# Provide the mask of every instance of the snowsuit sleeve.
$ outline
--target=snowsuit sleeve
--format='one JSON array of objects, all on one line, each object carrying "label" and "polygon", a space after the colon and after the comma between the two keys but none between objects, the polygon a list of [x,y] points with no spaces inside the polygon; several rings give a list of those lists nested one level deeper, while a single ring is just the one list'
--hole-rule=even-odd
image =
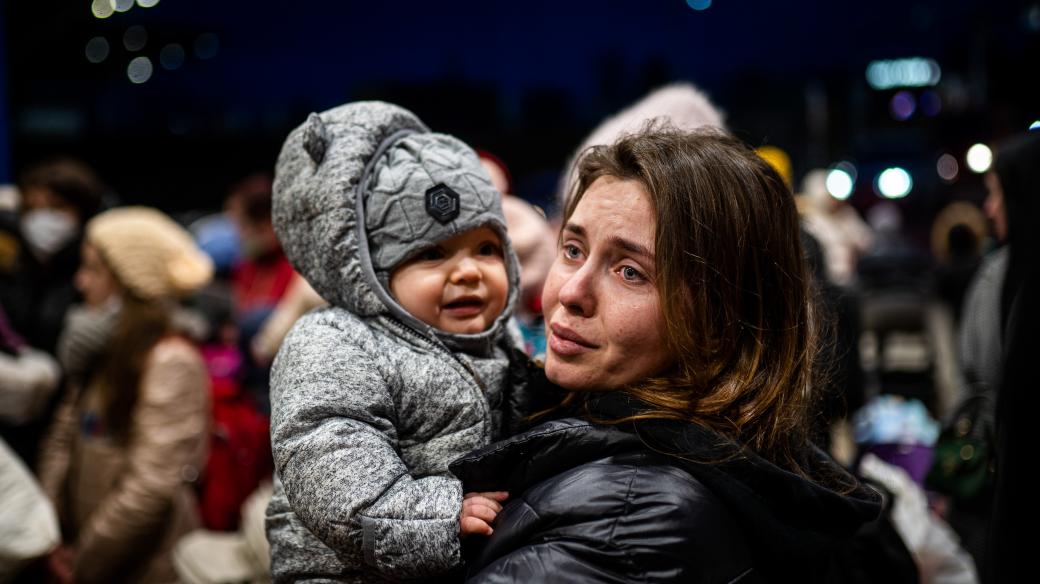
[{"label": "snowsuit sleeve", "polygon": [[400,456],[395,408],[387,370],[381,371],[371,353],[370,332],[357,320],[345,326],[312,316],[300,321],[283,344],[272,370],[272,442],[275,464],[291,508],[308,529],[339,555],[364,563],[386,578],[399,579],[428,576],[449,570],[461,562],[458,525],[462,499],[461,482],[449,475],[413,478]]}]

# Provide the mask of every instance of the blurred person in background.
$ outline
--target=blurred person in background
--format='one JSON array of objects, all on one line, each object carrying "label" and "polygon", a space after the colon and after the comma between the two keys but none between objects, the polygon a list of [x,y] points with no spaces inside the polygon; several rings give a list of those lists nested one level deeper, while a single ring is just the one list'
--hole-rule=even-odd
[{"label": "blurred person in background", "polygon": [[831,283],[841,286],[852,285],[856,272],[856,263],[859,257],[867,252],[873,244],[873,234],[871,230],[852,206],[831,196],[826,187],[826,170],[816,169],[807,173],[802,182],[802,188],[796,200],[804,229],[822,245],[827,277]]},{"label": "blurred person in background", "polygon": [[100,209],[105,188],[93,171],[81,162],[69,159],[60,159],[32,167],[25,171],[20,181],[21,205],[18,217],[23,247],[12,271],[4,275],[0,295],[15,328],[30,345],[49,353],[54,353],[67,308],[78,298],[72,282],[79,263],[82,226]]},{"label": "blurred person in background", "polygon": [[520,263],[520,296],[515,315],[524,341],[525,353],[537,359],[545,354],[545,334],[541,312],[541,295],[544,282],[555,256],[555,232],[542,211],[521,198],[513,194],[511,176],[505,164],[497,157],[487,152],[478,152],[482,166],[487,170],[495,187],[502,195],[502,208],[508,228],[508,234]]},{"label": "blurred person in background", "polygon": [[[253,397],[243,386],[244,357],[240,347],[238,326],[235,321],[234,304],[229,292],[210,285],[190,298],[190,305],[204,316],[208,324],[209,333],[199,340],[200,350],[208,371],[212,415],[210,440],[205,470],[200,478],[198,491],[202,523],[207,529],[230,532],[238,527],[241,506],[263,481],[270,481],[273,470],[269,432],[269,420],[258,408]],[[264,328],[270,325],[273,315]]]},{"label": "blurred person in background", "polygon": [[242,256],[232,270],[231,283],[240,337],[240,346],[244,358],[243,383],[265,415],[269,415],[270,407],[268,394],[270,366],[257,362],[251,349],[254,337],[258,334],[293,281],[295,273],[283,251],[272,224],[272,177],[265,173],[257,173],[243,179],[231,187],[225,210],[237,226]]},{"label": "blurred person in background", "polygon": [[[59,384],[61,372],[57,362],[51,355],[29,345],[14,327],[2,301],[0,301],[0,433],[4,438],[17,436],[26,424],[31,424],[39,418]],[[0,269],[7,273],[17,264],[21,244],[16,213],[0,210]],[[33,447],[20,454],[24,460],[31,459]],[[23,449],[32,444],[22,443]]]},{"label": "blurred person in background", "polygon": [[932,488],[944,495],[945,515],[979,565],[981,573],[993,582],[1006,581],[1016,573],[1017,554],[1027,553],[1003,533],[1015,525],[1014,516],[1029,504],[1018,482],[1027,484],[1024,462],[1030,454],[1022,448],[1033,439],[1025,432],[1036,412],[1027,395],[1035,391],[1034,338],[1038,325],[1035,309],[1037,294],[1035,279],[1037,211],[1034,201],[1040,185],[1040,135],[1034,134],[1016,138],[997,147],[995,164],[985,177],[987,193],[983,208],[991,222],[995,239],[1003,245],[984,258],[966,293],[958,339],[963,386],[953,413],[946,425],[951,448],[940,453],[929,477]]},{"label": "blurred person in background", "polygon": [[227,212],[235,223],[239,234],[242,256],[233,268],[232,279],[236,307],[244,316],[260,311],[269,311],[285,293],[292,279],[293,271],[283,252],[272,224],[272,177],[264,172],[246,177],[232,186],[227,203]]},{"label": "blurred person in background", "polygon": [[255,362],[262,366],[270,366],[288,332],[299,318],[314,309],[327,305],[327,303],[302,276],[296,273],[286,292],[260,330],[253,338],[250,347],[251,355]]},{"label": "blurred person in background", "polygon": [[557,198],[560,210],[566,209],[568,198],[573,195],[577,178],[575,162],[591,147],[611,144],[624,135],[637,133],[651,120],[659,119],[681,129],[692,130],[705,126],[726,129],[724,114],[710,100],[707,95],[691,83],[681,82],[663,86],[652,91],[638,101],[614,115],[603,120],[585,139],[571,156],[560,184]]},{"label": "blurred person in background", "polygon": [[16,433],[19,428],[38,419],[58,385],[61,377],[61,370],[56,360],[50,355],[27,345],[17,332],[12,328],[4,307],[0,303],[0,421],[4,426],[4,436],[9,432]]},{"label": "blurred person in background", "polygon": [[59,582],[166,582],[175,578],[168,551],[179,536],[198,525],[198,513],[192,487],[203,462],[209,416],[207,374],[201,357],[194,346],[174,330],[171,321],[176,300],[210,281],[213,263],[195,246],[188,233],[166,216],[152,208],[132,207],[107,211],[87,223],[80,266],[74,280],[85,301],[82,309],[70,314],[59,344],[59,357],[69,382],[69,390],[55,417],[41,452],[39,477],[44,490],[58,511],[65,542],[48,557],[48,570]]},{"label": "blurred person in background", "polygon": [[1040,188],[1040,133],[1033,131],[1008,142],[997,149],[994,178],[989,180],[991,193],[999,188],[1001,198],[992,202],[994,208],[1002,201],[1005,212],[1009,257],[1000,301],[1001,333],[1006,341],[995,411],[996,480],[984,573],[989,582],[1011,582],[1033,569],[1031,539],[1023,535],[1035,528],[1028,510],[1033,503],[1035,486],[1031,478],[1035,437],[1030,430],[1035,427],[1037,414],[1036,335],[1040,327],[1040,281],[1038,277],[1037,234],[1040,229],[1040,207],[1036,201]]},{"label": "blurred person in background", "polygon": [[60,532],[53,506],[43,493],[33,475],[0,438],[0,583],[29,581],[29,577],[23,573],[27,565],[46,555],[60,543]]},{"label": "blurred person in background", "polygon": [[[283,337],[296,317],[284,317],[277,307],[248,345],[252,353],[247,352],[240,328],[243,315],[238,302],[260,307],[261,317],[270,298],[252,299],[248,297],[261,287],[241,284],[243,271],[262,272],[266,254],[255,252],[277,246],[271,242],[264,217],[270,215],[264,208],[269,176],[258,174],[234,185],[222,211],[198,218],[189,227],[199,248],[211,258],[215,269],[214,280],[189,298],[187,303],[206,323],[205,331],[197,338],[207,369],[211,391],[211,423],[207,461],[198,486],[201,519],[204,527],[224,535],[238,527],[242,504],[261,482],[271,480],[272,466],[268,419],[257,403],[259,397],[266,408],[265,383],[256,382],[270,364],[282,338],[270,339],[275,333],[265,332],[273,326],[284,326]],[[290,282],[288,290],[277,303],[279,307],[288,302],[296,286]],[[248,236],[250,257],[243,254],[243,238]],[[259,389],[246,387],[247,371]],[[253,196],[259,200],[258,209],[249,210]],[[289,324],[278,325],[287,319]]]},{"label": "blurred person in background", "polygon": [[[814,300],[821,315],[819,367],[827,374],[820,376],[815,416],[811,417],[813,426],[810,435],[814,442],[844,464],[852,463],[851,438],[847,431],[846,418],[865,403],[863,375],[858,346],[860,332],[859,297],[854,288],[837,285],[830,280],[824,251],[819,241],[806,230],[800,211],[800,232],[802,245],[814,287]],[[793,190],[793,170],[790,158],[785,151],[775,145],[764,145],[755,149],[755,153],[775,169],[789,190]]]},{"label": "blurred person in background", "polygon": [[931,233],[931,249],[937,263],[935,278],[936,293],[950,311],[955,325],[960,322],[962,308],[968,288],[981,262],[988,232],[985,215],[976,205],[963,201],[956,201],[943,208],[933,222]]},{"label": "blurred person in background", "polygon": [[[987,217],[991,222],[993,235],[999,247],[987,255],[982,261],[966,292],[959,332],[959,353],[961,368],[970,393],[995,392],[999,385],[1001,372],[1005,309],[1001,309],[1010,254],[1008,242],[1008,217],[1005,202],[1005,191],[996,168],[985,175],[987,194],[983,207]],[[1002,165],[1014,163],[1016,154],[1012,151],[1002,158]],[[1013,185],[1013,189],[1027,189],[1029,185]]]},{"label": "blurred person in background", "polygon": [[8,409],[0,421],[0,434],[15,452],[33,469],[41,439],[55,404],[52,395],[61,388],[52,358],[68,308],[78,299],[72,279],[79,265],[82,226],[101,208],[105,187],[91,169],[79,161],[68,159],[57,159],[30,167],[21,175],[18,211],[3,211],[0,224],[0,304],[7,317],[7,347],[12,359],[1,359],[22,373],[4,374],[8,397],[16,397],[22,404]]}]

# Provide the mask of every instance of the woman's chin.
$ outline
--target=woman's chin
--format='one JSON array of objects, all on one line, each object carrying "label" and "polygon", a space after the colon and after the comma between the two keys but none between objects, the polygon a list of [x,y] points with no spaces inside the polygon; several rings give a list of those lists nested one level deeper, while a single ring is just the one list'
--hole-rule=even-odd
[{"label": "woman's chin", "polygon": [[548,380],[554,384],[568,391],[593,391],[599,389],[594,369],[590,367],[567,362],[554,355],[551,350],[547,352],[544,370]]}]

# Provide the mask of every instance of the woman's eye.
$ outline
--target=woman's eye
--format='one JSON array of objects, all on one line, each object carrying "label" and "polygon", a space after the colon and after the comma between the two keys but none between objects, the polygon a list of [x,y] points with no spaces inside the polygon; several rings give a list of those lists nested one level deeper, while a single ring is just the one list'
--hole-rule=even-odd
[{"label": "woman's eye", "polygon": [[630,266],[622,266],[620,273],[623,279],[627,281],[635,282],[645,280],[645,278],[641,272]]},{"label": "woman's eye", "polygon": [[569,259],[577,259],[580,257],[581,253],[578,247],[573,245],[567,244],[562,245],[562,251],[564,256]]}]

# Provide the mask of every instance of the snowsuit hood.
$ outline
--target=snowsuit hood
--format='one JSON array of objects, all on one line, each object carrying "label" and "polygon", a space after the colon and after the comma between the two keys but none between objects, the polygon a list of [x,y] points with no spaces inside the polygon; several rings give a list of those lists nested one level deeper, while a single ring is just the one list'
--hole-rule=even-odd
[{"label": "snowsuit hood", "polygon": [[[480,354],[487,353],[509,319],[518,294],[519,268],[508,237],[499,196],[473,150],[454,137],[433,133],[410,111],[384,102],[355,102],[312,115],[289,135],[278,158],[273,193],[273,218],[275,230],[291,263],[326,301],[362,317],[390,314],[426,337],[444,342],[451,349]],[[501,237],[509,284],[509,293],[505,308],[490,329],[476,334],[451,334],[436,329],[408,313],[389,293],[389,278],[393,269],[427,247],[481,225],[489,227]]]}]

